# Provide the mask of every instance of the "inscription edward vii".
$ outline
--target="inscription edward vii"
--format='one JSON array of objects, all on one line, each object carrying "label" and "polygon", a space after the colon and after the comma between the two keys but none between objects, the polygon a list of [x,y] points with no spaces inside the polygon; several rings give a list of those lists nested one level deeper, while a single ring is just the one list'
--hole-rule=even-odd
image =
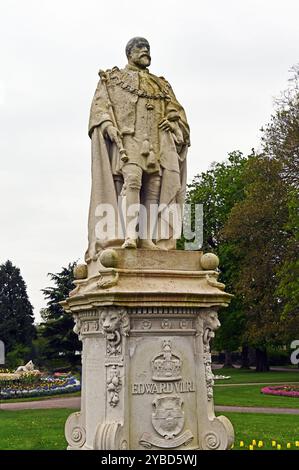
[{"label": "inscription edward vii", "polygon": [[155,394],[161,394],[182,393],[195,392],[195,386],[193,381],[182,381],[178,382],[142,383],[132,383],[132,395]]},{"label": "inscription edward vii", "polygon": [[186,381],[182,380],[182,375],[181,371],[182,365],[182,360],[178,355],[172,352],[171,340],[164,340],[162,343],[162,351],[151,360],[152,376],[152,380],[157,383],[143,383],[136,382],[132,384],[132,389],[131,391],[133,395],[156,394],[186,393],[195,392],[195,385],[193,381]]}]

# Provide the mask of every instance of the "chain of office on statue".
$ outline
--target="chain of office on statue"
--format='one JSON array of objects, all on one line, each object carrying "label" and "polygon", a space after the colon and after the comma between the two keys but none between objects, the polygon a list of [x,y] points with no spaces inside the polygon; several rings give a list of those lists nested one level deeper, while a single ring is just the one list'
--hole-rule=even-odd
[{"label": "chain of office on statue", "polygon": [[[101,78],[107,81],[107,87],[113,79],[113,84],[119,86],[123,89],[131,93],[144,98],[156,100],[161,99],[166,101],[170,101],[172,99],[168,93],[167,85],[160,93],[150,94],[143,90],[133,87],[129,84],[126,83],[120,78],[116,75],[111,75],[115,72],[119,71],[118,67],[114,67],[112,70],[108,70],[105,72],[99,70],[99,74]],[[159,86],[160,89],[160,85]]]}]

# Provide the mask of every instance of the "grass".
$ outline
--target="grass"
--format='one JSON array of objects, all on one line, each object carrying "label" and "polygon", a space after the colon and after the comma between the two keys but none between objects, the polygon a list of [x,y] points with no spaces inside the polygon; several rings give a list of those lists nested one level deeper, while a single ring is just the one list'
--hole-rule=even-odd
[{"label": "grass", "polygon": [[[237,387],[233,386],[221,387],[214,387],[214,400],[216,405],[242,406],[255,407],[271,407],[294,408],[299,409],[299,400],[298,398],[269,395],[265,395],[260,392],[262,386],[251,385]],[[299,423],[299,417],[297,414],[297,419]]]},{"label": "grass", "polygon": [[235,430],[235,442],[234,449],[240,449],[240,441],[243,441],[245,445],[243,449],[248,449],[248,447],[254,438],[257,442],[262,439],[264,445],[263,449],[268,450],[272,449],[272,440],[275,440],[276,442],[281,444],[281,449],[286,449],[287,443],[291,443],[291,449],[295,450],[299,450],[299,447],[295,447],[295,441],[299,441],[299,422],[298,415],[276,415],[233,413],[222,413],[231,420]]},{"label": "grass", "polygon": [[67,418],[75,410],[71,409],[52,409],[48,410],[33,410],[11,411],[0,411],[0,450],[57,450],[66,449],[66,442],[64,436],[64,425]]},{"label": "grass", "polygon": [[238,369],[234,369],[227,368],[223,369],[217,369],[213,371],[215,375],[220,375],[231,376],[231,379],[217,380],[215,384],[228,384],[251,383],[268,383],[275,382],[279,383],[284,382],[286,383],[291,382],[299,382],[299,369],[296,371],[280,371],[258,372],[253,371],[255,370]]},{"label": "grass", "polygon": [[[66,409],[53,409],[49,410],[0,411],[0,450],[56,450],[66,449],[66,442],[64,436],[64,425],[67,418],[74,410]],[[235,413],[224,413],[232,421],[236,434],[235,449],[240,448],[239,443],[243,440],[247,449],[250,442],[254,439],[263,441],[265,445],[263,448],[267,449],[271,449],[271,441],[276,440],[285,449],[288,442],[292,444],[293,449],[295,441],[299,441],[299,421],[298,416],[288,415],[270,415]]]}]

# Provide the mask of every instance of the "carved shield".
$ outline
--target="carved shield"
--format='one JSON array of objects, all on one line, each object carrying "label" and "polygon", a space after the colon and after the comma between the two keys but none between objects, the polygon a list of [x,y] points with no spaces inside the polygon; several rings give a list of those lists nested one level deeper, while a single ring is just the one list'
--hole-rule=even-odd
[{"label": "carved shield", "polygon": [[152,422],[153,426],[158,433],[162,436],[168,439],[172,438],[179,434],[182,430],[184,425],[184,413],[182,409],[183,401],[180,397],[176,396],[161,396],[163,397],[156,398],[153,402],[154,410],[152,414]]}]

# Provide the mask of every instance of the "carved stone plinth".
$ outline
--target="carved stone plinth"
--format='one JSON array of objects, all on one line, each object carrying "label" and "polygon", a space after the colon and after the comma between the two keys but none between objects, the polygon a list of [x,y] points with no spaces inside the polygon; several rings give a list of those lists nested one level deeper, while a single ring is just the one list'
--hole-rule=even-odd
[{"label": "carved stone plinth", "polygon": [[88,278],[76,281],[77,286],[62,306],[75,317],[75,329],[83,343],[82,364],[82,389],[81,412],[71,414],[66,423],[66,436],[70,449],[144,449],[148,448],[164,450],[190,449],[230,449],[234,434],[231,423],[223,416],[215,417],[213,399],[213,374],[211,368],[210,341],[220,324],[217,315],[217,309],[228,304],[231,296],[224,292],[224,285],[217,281],[218,273],[214,270],[204,270],[203,265],[210,267],[209,263],[201,263],[202,253],[152,251],[142,250],[106,250],[98,260],[93,260],[88,267]]}]

